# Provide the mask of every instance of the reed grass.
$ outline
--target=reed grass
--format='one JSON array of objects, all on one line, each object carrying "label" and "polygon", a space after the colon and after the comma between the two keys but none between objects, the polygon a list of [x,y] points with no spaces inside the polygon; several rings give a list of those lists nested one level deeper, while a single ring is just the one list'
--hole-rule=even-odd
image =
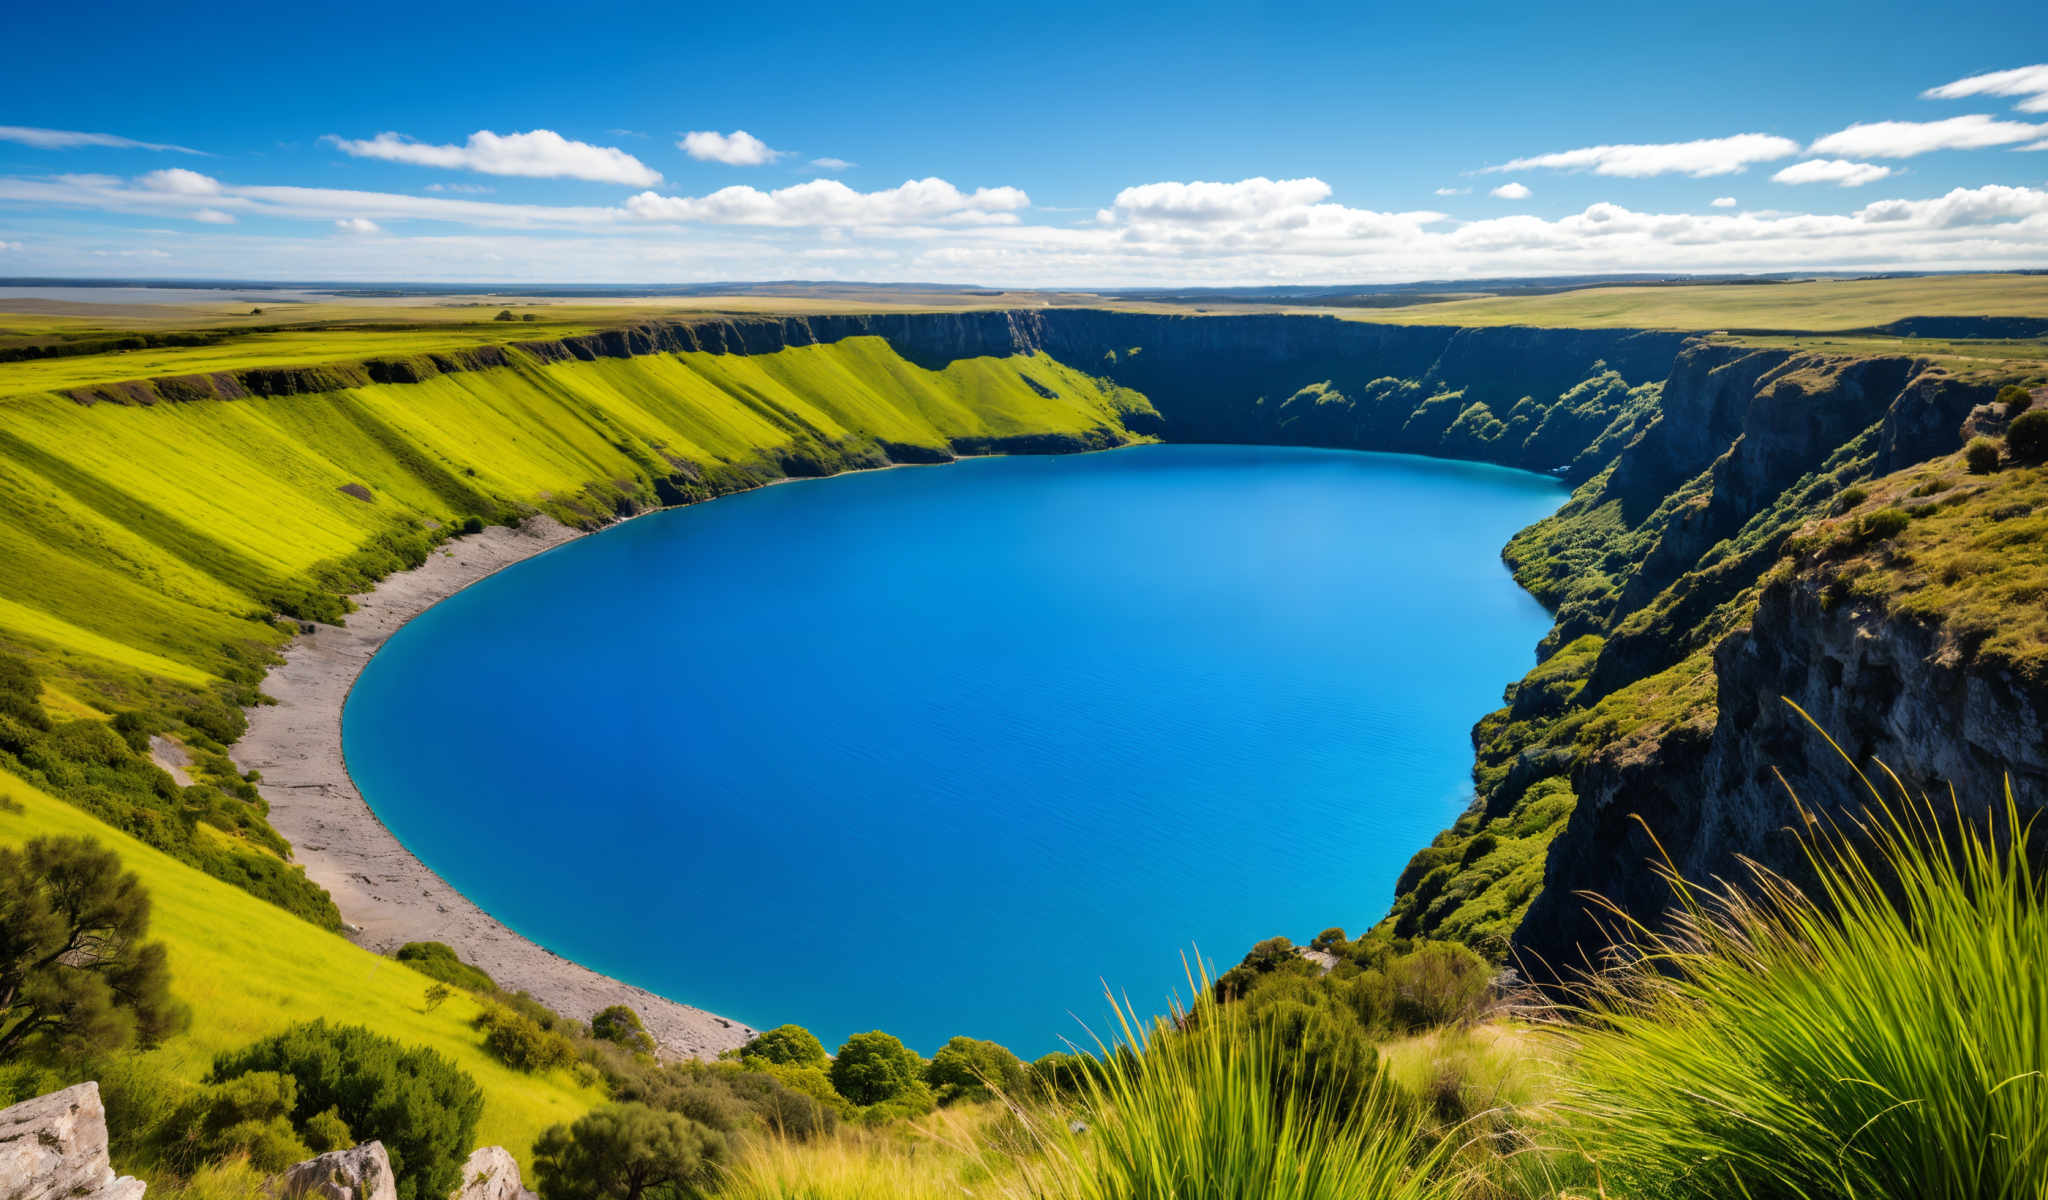
[{"label": "reed grass", "polygon": [[2048,917],[2036,853],[2008,784],[2002,804],[1972,818],[1955,802],[1915,797],[1888,771],[1885,791],[1863,776],[1871,803],[1839,822],[1810,817],[1802,836],[1809,879],[1805,887],[1753,864],[1744,887],[1701,888],[1667,871],[1680,901],[1672,930],[1628,929],[1638,960],[1588,982],[1558,1030],[1569,1059],[1559,1103],[1560,1129],[1588,1159],[1607,1194],[1647,1197],[1947,1200],[2048,1197]]}]

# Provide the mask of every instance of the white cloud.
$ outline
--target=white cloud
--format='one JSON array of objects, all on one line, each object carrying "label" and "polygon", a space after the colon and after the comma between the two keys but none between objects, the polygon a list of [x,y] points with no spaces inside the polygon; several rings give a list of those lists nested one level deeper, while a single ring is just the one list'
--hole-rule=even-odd
[{"label": "white cloud", "polygon": [[1330,185],[1317,178],[1303,178],[1275,181],[1261,176],[1234,182],[1159,182],[1120,190],[1114,202],[1117,213],[1133,219],[1199,222],[1248,219],[1280,210],[1314,205],[1331,194]]},{"label": "white cloud", "polygon": [[1722,196],[1714,199],[1710,202],[1713,207],[1720,208],[1732,208],[1737,206],[1738,202],[1736,198],[1732,196]]},{"label": "white cloud", "polygon": [[1893,169],[1887,166],[1841,159],[1810,159],[1783,168],[1772,176],[1772,181],[1787,184],[1830,183],[1845,187],[1856,187],[1885,178],[1892,174]]},{"label": "white cloud", "polygon": [[96,249],[89,252],[95,257],[127,258],[167,259],[172,256],[166,251],[159,249],[138,248],[116,250]]},{"label": "white cloud", "polygon": [[141,149],[199,155],[205,152],[178,145],[145,142],[112,134],[14,126],[0,126],[0,140],[46,149],[89,147]]},{"label": "white cloud", "polygon": [[417,141],[390,131],[365,140],[352,140],[330,135],[325,139],[350,156],[445,168],[464,169],[492,175],[545,178],[570,178],[635,186],[650,186],[661,181],[660,174],[623,150],[570,140],[548,129],[537,129],[529,132],[500,135],[486,130],[473,133],[464,145],[436,145]]},{"label": "white cloud", "polygon": [[1528,198],[1532,193],[1526,185],[1516,181],[1512,181],[1491,189],[1490,194],[1495,197],[1512,200],[1520,200]]},{"label": "white cloud", "polygon": [[1889,121],[1855,124],[1814,141],[1808,153],[1856,158],[1903,158],[1941,150],[1980,149],[2026,141],[2048,133],[2048,126],[1999,120],[1980,113],[1927,122]]},{"label": "white cloud", "polygon": [[2021,112],[2048,112],[2048,63],[1975,75],[1927,90],[1921,94],[1924,99],[1954,99],[1981,95],[2024,97],[2014,106]]},{"label": "white cloud", "polygon": [[1468,187],[1453,187],[1448,186],[1435,189],[1435,195],[1442,197],[1460,196],[1470,194],[1472,189]]},{"label": "white cloud", "polygon": [[737,130],[730,134],[722,134],[715,131],[689,131],[676,145],[694,159],[738,166],[758,166],[772,162],[784,153],[772,149],[759,139],[743,130]]},{"label": "white cloud", "polygon": [[352,234],[373,234],[382,232],[381,227],[369,219],[358,217],[338,219],[334,222],[335,228],[339,231]]},{"label": "white cloud", "polygon": [[424,190],[435,193],[475,195],[486,195],[495,193],[495,189],[489,185],[437,182],[426,186]]},{"label": "white cloud", "polygon": [[236,218],[231,214],[217,209],[205,208],[194,211],[191,215],[191,219],[201,223],[226,225],[236,223]]},{"label": "white cloud", "polygon": [[1789,157],[1800,150],[1796,141],[1775,135],[1748,133],[1719,138],[1670,143],[1599,145],[1512,160],[1485,170],[1495,173],[1531,169],[1588,170],[1601,175],[1636,178],[1679,172],[1697,178],[1739,173],[1751,164]]},{"label": "white cloud", "polygon": [[887,226],[925,222],[958,223],[1015,222],[1016,212],[1029,206],[1025,192],[1012,187],[982,188],[968,193],[939,178],[908,181],[895,188],[861,193],[836,180],[819,179],[768,192],[746,186],[731,186],[701,197],[662,196],[649,190],[628,199],[626,209],[642,220],[752,226]]},{"label": "white cloud", "polygon": [[833,171],[849,169],[858,164],[836,157],[827,156],[811,159],[809,165],[817,169]]},{"label": "white cloud", "polygon": [[221,186],[217,180],[201,173],[181,168],[172,168],[150,172],[138,177],[138,184],[147,189],[182,196],[205,196],[218,195],[221,191]]},{"label": "white cloud", "polygon": [[0,241],[0,252],[19,251],[23,249],[23,243],[12,241]]}]

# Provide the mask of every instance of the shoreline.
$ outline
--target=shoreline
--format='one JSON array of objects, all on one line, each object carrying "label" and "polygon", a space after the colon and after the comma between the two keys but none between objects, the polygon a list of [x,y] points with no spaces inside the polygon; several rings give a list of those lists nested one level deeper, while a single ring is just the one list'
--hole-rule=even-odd
[{"label": "shoreline", "polygon": [[260,687],[278,703],[247,709],[248,731],[229,751],[238,769],[261,771],[260,791],[270,806],[269,823],[293,845],[293,860],[333,896],[350,941],[387,955],[408,941],[441,941],[509,991],[527,991],[543,1004],[579,1021],[614,1003],[632,1007],[664,1053],[706,1059],[743,1044],[757,1032],[748,1026],[603,975],[533,942],[485,912],[405,848],[369,807],[347,770],[342,741],[342,714],[349,692],[373,656],[404,625],[437,603],[498,571],[586,535],[545,516],[535,516],[515,528],[498,526],[446,542],[420,567],[392,575],[353,599],[358,606],[345,627],[316,624],[293,639]]}]

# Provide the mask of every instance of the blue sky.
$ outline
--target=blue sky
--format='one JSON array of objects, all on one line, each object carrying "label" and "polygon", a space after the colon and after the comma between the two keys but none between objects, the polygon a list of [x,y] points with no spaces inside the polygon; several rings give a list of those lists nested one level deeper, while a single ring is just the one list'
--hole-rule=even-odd
[{"label": "blue sky", "polygon": [[1616,271],[2048,267],[2048,65],[2048,5],[1605,6],[1118,5],[493,5],[462,12],[425,5],[20,6],[10,17],[11,67],[0,80],[0,275],[600,282],[831,278],[1051,285],[1333,282]]}]

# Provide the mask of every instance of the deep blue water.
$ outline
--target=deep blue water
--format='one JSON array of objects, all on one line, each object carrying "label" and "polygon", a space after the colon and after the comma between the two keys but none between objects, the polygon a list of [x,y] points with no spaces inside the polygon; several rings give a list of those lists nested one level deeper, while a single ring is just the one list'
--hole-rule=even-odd
[{"label": "deep blue water", "polygon": [[421,615],[374,659],[349,698],[344,735],[351,772],[380,816],[421,859],[498,918],[560,954],[758,1027],[794,1020],[827,1040],[880,1026],[927,1053],[956,1032],[994,1038],[1034,1056],[1103,1017],[1102,978],[1152,1010],[1184,986],[1178,953],[1192,945],[1224,967],[1261,937],[1367,926],[1383,914],[1405,860],[1458,814],[1469,795],[1469,727],[1529,665],[1549,619],[1497,559],[1508,536],[1558,506],[1564,489],[1529,473],[1408,457],[1300,449],[1178,446],[1059,458],[995,458],[789,484],[643,518],[504,571]]}]

